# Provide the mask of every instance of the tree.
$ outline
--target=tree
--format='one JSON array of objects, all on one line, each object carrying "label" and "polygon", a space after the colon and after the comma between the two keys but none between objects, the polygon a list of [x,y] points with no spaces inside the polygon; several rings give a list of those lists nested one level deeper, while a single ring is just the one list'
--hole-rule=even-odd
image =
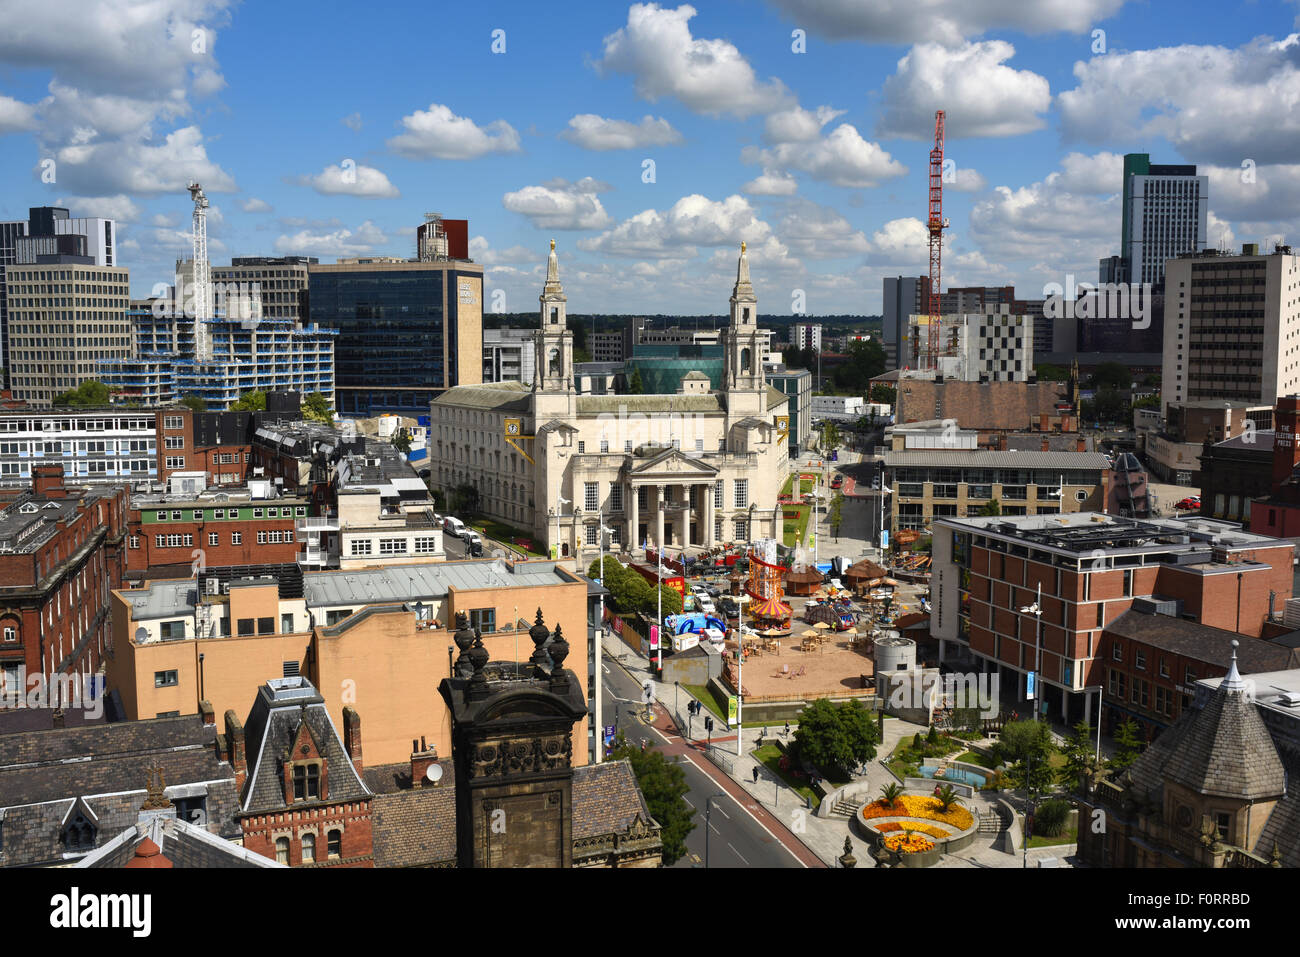
[{"label": "tree", "polygon": [[902,796],[904,790],[902,786],[894,781],[881,787],[881,805],[887,807],[892,807],[899,797]]},{"label": "tree", "polygon": [[1029,718],[1008,723],[1003,727],[997,749],[999,756],[1009,765],[1006,775],[1013,786],[1035,792],[1044,791],[1053,784],[1055,773],[1048,760],[1056,751],[1047,722],[1036,722]]},{"label": "tree", "polygon": [[[649,593],[648,604],[642,611],[649,616],[654,617],[659,611],[661,606],[664,616],[681,614],[683,609],[683,596],[675,589],[667,585],[652,586]],[[657,590],[662,597],[660,606],[660,599],[656,594]]]},{"label": "tree", "polygon": [[642,394],[644,391],[644,387],[641,374],[639,367],[634,367],[628,382],[628,390],[629,394]]},{"label": "tree", "polygon": [[1064,750],[1066,763],[1061,773],[1061,783],[1067,785],[1081,785],[1084,778],[1093,768],[1095,761],[1095,753],[1093,747],[1093,730],[1087,722],[1076,724],[1073,731],[1067,740]]},{"label": "tree", "polygon": [[307,419],[328,423],[333,423],[333,414],[327,398],[321,392],[311,392],[302,402],[302,415]]},{"label": "tree", "polygon": [[897,391],[895,388],[883,383],[878,383],[871,386],[869,399],[875,403],[886,404],[892,407],[895,403],[897,398]]},{"label": "tree", "polygon": [[804,708],[799,715],[799,726],[795,735],[800,757],[810,762],[833,779],[848,779],[857,766],[875,757],[877,744],[879,740],[876,724],[868,710],[855,700],[836,705],[823,698]]},{"label": "tree", "polygon": [[1066,366],[1043,363],[1036,365],[1034,369],[1037,379],[1041,382],[1068,382],[1070,375],[1070,370]]},{"label": "tree", "polygon": [[663,866],[670,866],[678,861],[686,852],[685,838],[697,826],[691,819],[696,811],[686,803],[685,796],[689,789],[683,769],[667,760],[657,748],[652,746],[643,751],[630,745],[620,731],[612,759],[629,761],[651,815],[660,826],[660,835],[663,847]]},{"label": "tree", "polygon": [[1138,732],[1137,724],[1133,719],[1129,718],[1119,725],[1114,734],[1114,740],[1117,750],[1109,765],[1116,771],[1121,771],[1130,767],[1142,751],[1142,742]]},{"label": "tree", "polygon": [[240,398],[229,407],[229,411],[266,411],[266,392],[259,390],[253,390],[243,394]]},{"label": "tree", "polygon": [[1000,501],[994,498],[979,508],[976,513],[977,516],[994,517],[1001,515],[1001,508]]},{"label": "tree", "polygon": [[1096,389],[1108,388],[1126,391],[1131,388],[1133,377],[1132,371],[1126,366],[1117,362],[1107,362],[1096,367],[1091,378],[1092,383]]},{"label": "tree", "polygon": [[951,784],[945,784],[940,789],[936,797],[940,804],[942,812],[946,813],[957,801],[958,796]]},{"label": "tree", "polygon": [[1159,408],[1161,404],[1160,394],[1154,394],[1141,397],[1132,403],[1133,409],[1148,408]]},{"label": "tree", "polygon": [[466,516],[474,514],[478,511],[479,495],[478,487],[468,484],[461,484],[452,490],[451,501],[453,511],[466,515]]},{"label": "tree", "polygon": [[824,421],[822,425],[822,451],[828,451],[838,448],[841,442],[841,437],[839,429],[836,423],[828,421]]},{"label": "tree", "polygon": [[192,394],[187,394],[180,399],[180,404],[185,406],[191,409],[195,412],[203,412],[207,410],[207,404],[206,400],[199,396]]},{"label": "tree", "polygon": [[842,511],[845,499],[842,491],[837,491],[831,501],[828,518],[830,524],[832,529],[832,533],[838,542],[842,520]]},{"label": "tree", "polygon": [[104,384],[94,380],[82,381],[77,388],[63,393],[55,397],[52,401],[53,407],[78,407],[105,406],[109,404],[109,390]]}]

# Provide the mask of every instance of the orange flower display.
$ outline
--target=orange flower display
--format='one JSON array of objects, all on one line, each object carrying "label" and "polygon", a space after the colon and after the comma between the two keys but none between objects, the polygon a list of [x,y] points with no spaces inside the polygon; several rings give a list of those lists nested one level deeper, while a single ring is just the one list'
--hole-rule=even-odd
[{"label": "orange flower display", "polygon": [[955,802],[946,813],[937,799],[931,796],[904,795],[900,797],[891,805],[886,805],[877,800],[865,806],[860,813],[864,820],[870,820],[874,818],[904,816],[941,822],[956,828],[960,832],[973,826],[974,820],[969,810]]},{"label": "orange flower display", "polygon": [[915,833],[907,833],[888,836],[884,840],[884,846],[889,850],[904,853],[918,853],[932,850],[935,846],[932,841]]},{"label": "orange flower display", "polygon": [[[905,826],[913,831],[942,839],[953,836],[951,833],[929,824],[919,823],[910,823]],[[905,825],[898,822],[886,822],[873,826],[875,830],[882,833],[901,831]]]}]

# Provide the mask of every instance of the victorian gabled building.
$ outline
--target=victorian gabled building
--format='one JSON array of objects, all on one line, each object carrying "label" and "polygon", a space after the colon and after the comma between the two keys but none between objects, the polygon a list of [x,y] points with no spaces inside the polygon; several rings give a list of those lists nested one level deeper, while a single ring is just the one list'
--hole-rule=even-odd
[{"label": "victorian gabled building", "polygon": [[762,361],[764,337],[757,325],[758,306],[743,242],[729,308],[729,322],[722,336],[724,358],[721,388],[711,389],[708,377],[688,372],[672,394],[587,395],[578,393],[574,381],[573,334],[567,325],[567,303],[552,240],[535,339],[535,370],[532,385],[509,382],[454,387],[432,402],[429,450],[433,485],[449,494],[473,488],[480,512],[525,531],[559,558],[598,548],[601,524],[610,529],[606,545],[638,552],[648,544],[677,548],[776,537],[782,525],[776,497],[787,470],[789,431],[788,397],[767,382]]}]

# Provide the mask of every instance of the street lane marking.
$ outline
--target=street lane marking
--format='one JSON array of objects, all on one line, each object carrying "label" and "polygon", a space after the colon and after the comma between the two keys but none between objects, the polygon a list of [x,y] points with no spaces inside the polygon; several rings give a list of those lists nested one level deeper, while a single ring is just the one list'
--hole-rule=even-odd
[{"label": "street lane marking", "polygon": [[736,855],[738,857],[739,857],[746,866],[749,866],[749,862],[747,860],[734,846],[734,845],[728,842],[728,847],[730,847]]}]

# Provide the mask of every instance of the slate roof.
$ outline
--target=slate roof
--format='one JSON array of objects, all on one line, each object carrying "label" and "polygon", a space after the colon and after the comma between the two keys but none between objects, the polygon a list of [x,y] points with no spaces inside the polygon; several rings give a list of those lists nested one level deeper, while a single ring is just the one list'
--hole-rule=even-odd
[{"label": "slate roof", "polygon": [[614,833],[624,833],[638,818],[648,823],[653,820],[636,780],[629,761],[623,760],[576,768],[573,773],[572,789],[573,807],[572,835],[574,840]]},{"label": "slate roof", "polygon": [[91,854],[72,865],[79,868],[115,869],[125,867],[132,859],[143,840],[150,839],[174,868],[287,868],[273,860],[172,816],[159,815],[129,828]]},{"label": "slate roof", "polygon": [[531,386],[516,382],[500,382],[488,384],[455,386],[449,389],[433,400],[433,405],[441,405],[454,407],[468,407],[501,411],[529,412]]},{"label": "slate roof", "polygon": [[1239,671],[1243,674],[1285,670],[1300,666],[1300,650],[1266,640],[1242,636],[1232,632],[1169,616],[1129,610],[1107,625],[1104,630],[1107,634],[1139,642],[1164,651],[1219,665],[1231,658],[1234,642],[1240,643],[1236,649]]},{"label": "slate roof", "polygon": [[216,755],[216,728],[204,725],[197,715],[27,732],[0,737],[0,812],[3,816],[4,840],[0,863],[6,866],[60,862],[81,854],[67,849],[63,840],[64,825],[77,808],[94,822],[96,845],[104,844],[137,822],[150,769],[161,768],[169,797],[206,795],[205,806],[210,826],[223,836],[236,836],[240,831],[233,818],[237,807],[233,769]]},{"label": "slate roof", "polygon": [[[287,804],[282,768],[301,726],[305,723],[328,764],[328,796],[322,805],[367,799],[372,795],[357,773],[345,750],[320,694],[305,678],[286,678],[269,681],[261,686],[244,727],[249,776],[242,799],[241,812],[247,815],[284,808]],[[296,801],[296,808],[313,802]]]},{"label": "slate roof", "polygon": [[1065,398],[1066,384],[1048,382],[1028,383],[936,381],[904,378],[898,382],[896,421],[903,423],[916,420],[954,418],[963,429],[1023,430],[1043,413],[1057,415],[1056,404]]}]

